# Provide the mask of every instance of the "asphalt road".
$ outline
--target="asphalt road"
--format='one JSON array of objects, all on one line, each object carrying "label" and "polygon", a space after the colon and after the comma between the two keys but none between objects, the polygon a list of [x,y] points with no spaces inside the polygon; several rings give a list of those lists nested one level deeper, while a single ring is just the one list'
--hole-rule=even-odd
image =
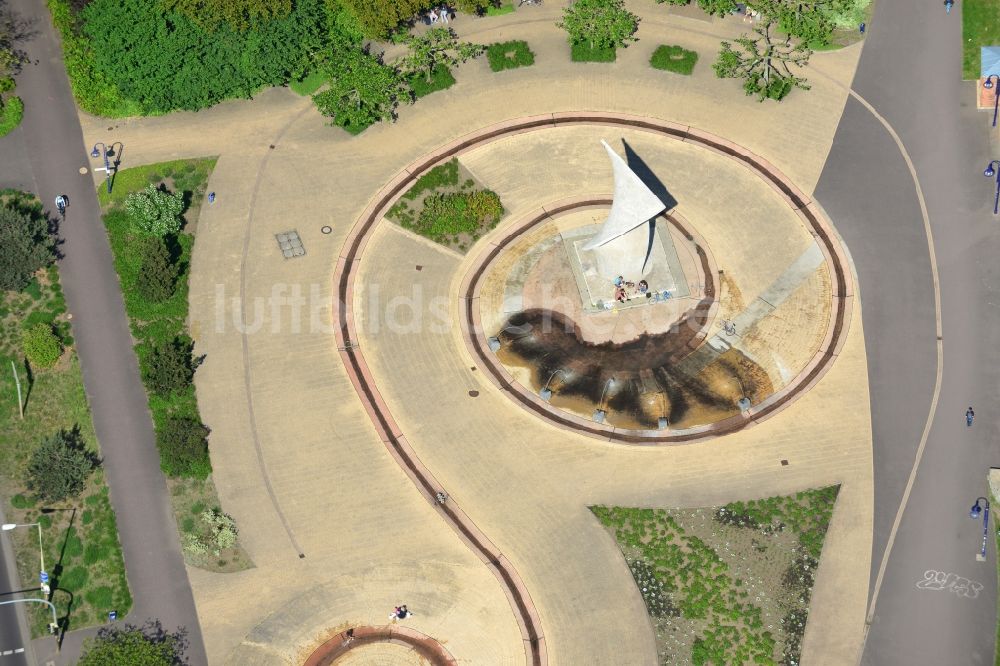
[{"label": "asphalt road", "polygon": [[[24,612],[20,608],[26,604],[2,604],[0,608],[0,666],[29,666],[32,662],[32,649],[27,640],[28,634]],[[12,550],[6,533],[0,533],[0,603],[20,599],[25,595],[19,594],[21,587],[17,579]],[[2,512],[0,512],[0,522],[3,522]]]},{"label": "asphalt road", "polygon": [[[944,360],[941,392],[927,444],[893,545],[861,662],[874,665],[993,664],[997,605],[996,554],[990,536],[987,563],[977,562],[983,523],[968,516],[976,497],[987,494],[986,475],[991,464],[1000,464],[996,448],[998,364],[997,287],[998,220],[992,217],[993,183],[981,175],[989,157],[990,115],[975,112],[975,86],[961,81],[961,2],[948,16],[935,0],[878,0],[853,87],[895,128],[911,157],[924,192],[934,240],[941,285]],[[929,252],[915,191],[905,163],[889,135],[863,106],[849,101],[816,193],[847,242],[858,270],[869,367],[874,446],[875,529],[871,578],[874,583],[915,457],[931,402],[936,370],[935,316]],[[978,414],[973,428],[966,427],[963,413],[970,404]],[[927,575],[942,577],[946,585],[922,583]]]},{"label": "asphalt road", "polygon": [[[76,347],[81,360],[85,389],[89,399],[117,521],[134,606],[126,621],[138,624],[158,618],[168,632],[184,627],[189,643],[187,654],[191,666],[207,663],[198,620],[183,561],[165,482],[159,467],[152,424],[138,370],[120,291],[90,174],[80,175],[79,168],[91,166],[57,42],[44,3],[33,0],[12,0],[13,10],[36,22],[37,34],[26,46],[31,62],[17,79],[17,92],[25,100],[25,118],[18,132],[0,143],[0,152],[22,160],[16,170],[0,169],[0,177],[15,179],[0,184],[29,185],[51,209],[56,194],[68,195],[70,204],[63,228],[59,270],[72,322]],[[72,663],[82,635],[69,634],[62,655],[56,655],[51,638],[34,642],[39,662]]]}]

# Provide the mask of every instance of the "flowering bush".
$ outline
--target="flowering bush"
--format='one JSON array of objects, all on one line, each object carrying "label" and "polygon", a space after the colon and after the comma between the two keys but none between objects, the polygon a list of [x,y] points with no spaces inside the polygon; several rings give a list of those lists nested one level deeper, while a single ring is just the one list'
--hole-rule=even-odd
[{"label": "flowering bush", "polygon": [[168,192],[164,186],[158,187],[151,184],[139,191],[131,193],[126,198],[125,207],[137,227],[143,231],[161,236],[177,233],[181,227],[181,215],[185,206],[182,192]]}]

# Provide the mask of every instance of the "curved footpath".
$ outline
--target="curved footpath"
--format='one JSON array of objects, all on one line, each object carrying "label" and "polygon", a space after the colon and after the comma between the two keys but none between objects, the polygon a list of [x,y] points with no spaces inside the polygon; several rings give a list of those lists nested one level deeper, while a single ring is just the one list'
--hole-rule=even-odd
[{"label": "curved footpath", "polygon": [[[653,645],[645,610],[618,552],[586,510],[588,504],[701,506],[842,481],[805,641],[805,652],[841,664],[854,651],[865,590],[857,571],[867,570],[870,463],[863,340],[857,309],[840,357],[816,386],[781,415],[725,438],[727,456],[715,456],[720,441],[665,448],[615,447],[529,419],[470,367],[458,326],[447,335],[416,337],[365,327],[359,341],[378,381],[379,393],[399,425],[374,434],[342,363],[335,330],[302,331],[311,324],[289,308],[294,291],[323,303],[320,323],[330,317],[332,261],[375,194],[404,166],[479,128],[521,117],[592,110],[655,117],[730,138],[776,165],[807,193],[817,181],[847,93],[816,78],[813,91],[766,107],[740,94],[736,82],[716,80],[706,65],[685,78],[651,70],[646,63],[658,43],[681,43],[709,58],[720,38],[745,26],[679,19],[643,20],[639,41],[611,65],[572,64],[554,21],[558,6],[526,9],[543,20],[526,25],[464,21],[486,41],[524,37],[536,51],[536,66],[493,75],[481,60],[458,70],[456,86],[401,112],[398,124],[373,127],[356,138],[326,127],[304,99],[270,90],[251,102],[230,102],[202,112],[122,121],[111,131],[99,120],[85,118],[88,139],[124,141],[131,165],[205,154],[221,155],[209,186],[220,198],[202,213],[193,263],[191,317],[199,353],[209,354],[196,379],[204,416],[211,427],[215,476],[223,506],[235,516],[257,569],[226,576],[189,571],[212,663],[294,663],[349,626],[377,625],[394,603],[407,603],[417,615],[407,625],[444,642],[456,657],[485,663],[517,663],[544,650],[553,662],[650,661]],[[361,284],[381,284],[387,298],[415,287],[458,303],[460,259],[381,224],[374,261],[361,262]],[[445,511],[431,501],[427,488],[448,487],[452,499],[491,539],[479,543],[509,573],[516,566],[542,621],[519,612],[498,581],[440,520]],[[435,472],[419,494],[400,470],[382,436],[398,437],[400,427],[408,436],[398,441]],[[285,262],[276,256],[273,235],[296,227],[306,244],[307,256]],[[839,81],[850,79],[858,49],[824,55],[822,62]],[[514,217],[534,207],[528,188],[500,193]],[[572,193],[574,181],[549,182],[541,167],[533,181]],[[258,322],[243,353],[239,325]],[[250,399],[260,456],[251,449]],[[261,316],[244,319],[239,297]],[[318,525],[315,516],[331,516],[336,526]],[[351,316],[368,305],[351,303]]]}]

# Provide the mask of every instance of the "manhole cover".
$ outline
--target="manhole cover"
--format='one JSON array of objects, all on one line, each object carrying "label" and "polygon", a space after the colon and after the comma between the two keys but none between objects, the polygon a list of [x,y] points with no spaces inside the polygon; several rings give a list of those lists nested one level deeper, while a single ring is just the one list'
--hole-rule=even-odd
[{"label": "manhole cover", "polygon": [[286,232],[280,233],[275,236],[283,256],[287,259],[305,255],[305,250],[297,231],[294,230]]}]

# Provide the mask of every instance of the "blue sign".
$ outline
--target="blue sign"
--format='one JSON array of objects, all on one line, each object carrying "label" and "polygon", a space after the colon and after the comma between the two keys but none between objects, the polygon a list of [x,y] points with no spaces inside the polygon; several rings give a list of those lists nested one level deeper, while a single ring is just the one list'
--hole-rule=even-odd
[{"label": "blue sign", "polygon": [[41,584],[42,583],[47,583],[49,580],[49,576],[47,572],[43,571],[41,571],[39,576]]}]

